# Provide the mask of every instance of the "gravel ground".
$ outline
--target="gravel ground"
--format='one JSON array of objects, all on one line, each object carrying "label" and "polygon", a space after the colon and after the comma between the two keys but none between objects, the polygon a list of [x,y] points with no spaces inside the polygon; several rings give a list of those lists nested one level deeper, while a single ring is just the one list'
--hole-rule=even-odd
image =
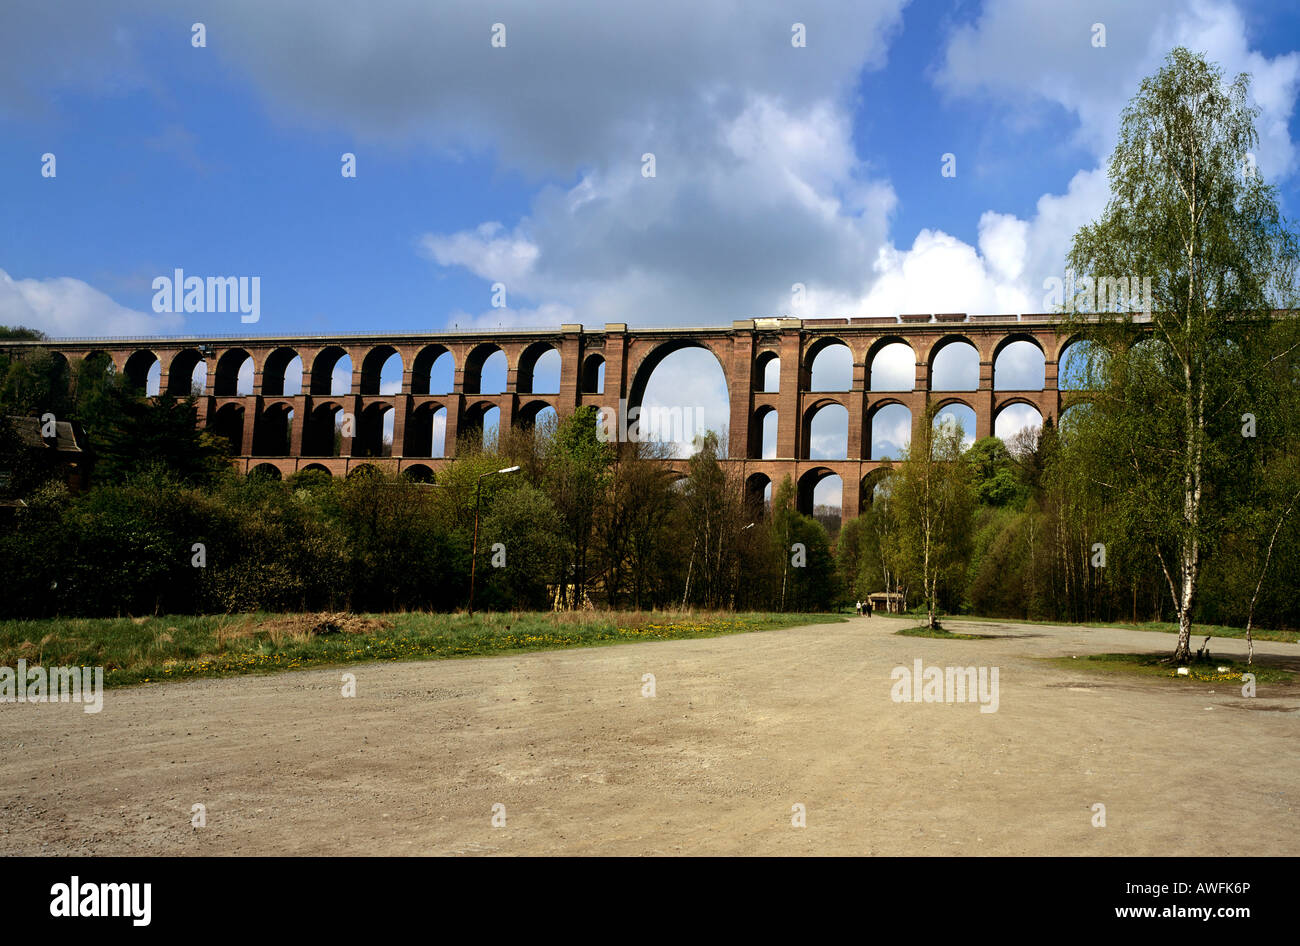
[{"label": "gravel ground", "polygon": [[[71,704],[0,704],[0,851],[7,854],[261,855],[482,854],[1294,855],[1300,853],[1300,687],[1262,687],[1252,700],[1238,688],[1068,671],[1034,658],[1102,652],[1172,650],[1173,636],[1115,629],[951,622],[952,629],[998,636],[992,640],[950,641],[898,637],[899,621],[878,617],[743,635],[471,659],[387,664],[110,690],[98,715]],[[920,658],[926,666],[998,667],[999,709],[983,714],[976,703],[902,703],[891,700],[891,670]],[[1256,658],[1300,669],[1300,645],[1262,642]],[[1215,654],[1244,654],[1244,642],[1215,640]],[[345,671],[356,673],[356,697],[340,695]],[[206,827],[191,825],[195,804],[206,806]],[[642,696],[644,674],[654,674],[655,697]],[[1093,827],[1094,804],[1105,805],[1105,827]],[[793,827],[795,805],[804,805],[806,828]],[[492,825],[496,805],[504,806],[505,826]]]}]

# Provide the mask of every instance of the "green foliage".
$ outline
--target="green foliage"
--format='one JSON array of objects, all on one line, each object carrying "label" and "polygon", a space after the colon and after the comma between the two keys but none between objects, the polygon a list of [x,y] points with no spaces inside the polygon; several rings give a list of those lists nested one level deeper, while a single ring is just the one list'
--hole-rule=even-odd
[{"label": "green foliage", "polygon": [[228,460],[221,441],[197,425],[196,398],[190,397],[181,400],[166,394],[144,400],[122,386],[113,386],[107,392],[97,414],[97,426],[89,431],[96,456],[95,477],[102,482],[122,482],[145,471],[157,469],[184,482],[195,484],[210,483],[228,469]]},{"label": "green foliage", "polygon": [[1252,454],[1241,433],[1241,418],[1265,405],[1278,390],[1269,370],[1281,353],[1274,348],[1277,309],[1293,304],[1298,242],[1278,213],[1275,190],[1257,173],[1242,174],[1242,158],[1257,145],[1256,108],[1249,103],[1249,77],[1243,74],[1226,84],[1219,68],[1181,47],[1172,51],[1162,68],[1146,80],[1123,114],[1118,142],[1109,167],[1112,197],[1101,219],[1077,232],[1069,263],[1086,280],[1132,276],[1150,280],[1149,322],[1124,311],[1077,313],[1072,320],[1088,343],[1085,385],[1090,389],[1091,407],[1072,428],[1066,451],[1104,499],[1107,526],[1116,539],[1157,560],[1181,626],[1175,658],[1186,661],[1207,553],[1223,541],[1240,502],[1240,477]]}]

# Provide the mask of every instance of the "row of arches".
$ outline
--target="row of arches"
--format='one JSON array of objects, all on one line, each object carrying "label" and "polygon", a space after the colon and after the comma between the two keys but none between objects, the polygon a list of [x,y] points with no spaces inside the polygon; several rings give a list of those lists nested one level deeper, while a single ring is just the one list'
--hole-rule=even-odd
[{"label": "row of arches", "polygon": [[[801,459],[824,460],[858,459],[849,457],[849,411],[842,405],[831,401],[812,405],[804,414]],[[914,419],[910,407],[893,400],[875,407],[868,416],[864,434],[870,439],[862,460],[896,460],[910,443]],[[1000,405],[993,417],[993,434],[1006,442],[1024,428],[1043,425],[1043,416],[1037,406],[1025,400],[1017,399]],[[751,428],[750,459],[776,459],[778,455],[778,431],[779,413],[776,407],[762,406],[756,410]],[[974,442],[977,422],[975,409],[960,401],[951,401],[942,405],[936,416],[936,423],[955,423],[961,426],[965,446]]]},{"label": "row of arches", "polygon": [[[287,345],[270,351],[261,362],[261,391],[255,390],[255,356],[242,346],[225,350],[215,360],[212,393],[217,396],[293,396],[299,394],[338,396],[353,393],[369,395],[402,393],[405,369],[401,354],[393,345],[380,345],[367,351],[356,374],[350,352],[339,345],[328,345],[313,354],[307,374],[300,351]],[[1046,353],[1036,337],[1012,335],[1002,340],[993,353],[993,390],[1026,391],[1045,389]],[[966,336],[953,335],[933,344],[924,367],[930,391],[978,390],[981,354]],[[918,364],[915,351],[905,339],[888,337],[878,340],[866,354],[866,389],[873,392],[900,392],[916,390]],[[804,363],[808,391],[846,391],[852,388],[853,355],[846,342],[828,337],[809,347]],[[551,342],[538,342],[525,348],[515,363],[515,393],[559,393],[562,357]],[[433,344],[421,348],[411,360],[409,393],[416,395],[450,394],[455,389],[456,357],[445,345]],[[471,348],[463,367],[462,389],[465,394],[505,394],[510,366],[504,351],[490,342]],[[177,396],[206,393],[209,362],[198,348],[177,352],[168,366],[166,392]],[[152,350],[133,351],[123,366],[128,382],[152,395],[162,392],[162,362]],[[761,351],[754,360],[754,391],[773,394],[780,391],[780,357],[776,351]],[[1057,388],[1074,390],[1081,384],[1081,356],[1077,342],[1067,342],[1062,348]],[[602,394],[604,389],[605,359],[595,352],[584,359],[581,374],[582,393]],[[667,346],[647,357],[639,373],[647,378],[674,348]],[[108,367],[113,363],[106,353],[96,351],[90,356]]]},{"label": "row of arches", "polygon": [[[435,472],[431,467],[421,464],[411,464],[402,468],[401,475],[416,482],[433,483],[435,479]],[[275,480],[282,480],[284,475],[280,467],[272,463],[261,463],[251,467],[248,472],[248,477],[263,477]],[[352,467],[345,475],[347,479],[381,474],[380,469],[374,465],[362,463]],[[334,473],[326,465],[318,463],[308,463],[294,472],[300,474],[318,473],[333,477]]]},{"label": "row of arches", "polygon": [[[295,451],[293,441],[297,412],[292,404],[284,401],[268,405],[254,415],[250,455],[268,457],[290,456],[323,457],[349,456],[362,457],[393,457],[398,436],[396,404],[384,403],[368,404],[349,424],[344,405],[331,399],[313,405],[301,425],[301,446]],[[431,402],[417,406],[401,426],[399,456],[441,458],[448,456],[448,405]],[[490,402],[476,402],[465,409],[455,428],[459,434],[469,433],[489,448],[500,433],[501,409]],[[242,452],[246,439],[247,413],[244,404],[233,402],[220,406],[209,419],[208,429],[229,441],[236,456]],[[556,408],[542,400],[526,403],[513,417],[515,427],[531,430],[556,418]]]},{"label": "row of arches", "polygon": [[[260,392],[256,383],[258,368],[254,354],[244,347],[228,348],[215,358],[212,394],[219,397],[259,395],[270,397],[305,395],[324,396],[402,394],[406,369],[400,352],[391,344],[371,348],[362,359],[356,373],[351,355],[343,346],[329,345],[311,354],[309,369],[297,349],[287,346],[274,349],[262,358]],[[523,394],[559,394],[562,365],[559,350],[549,342],[538,342],[524,349],[513,366],[516,378],[513,392]],[[493,343],[483,343],[470,350],[463,366],[462,393],[491,395],[507,392],[510,367],[505,351]],[[454,393],[456,380],[455,354],[444,345],[434,344],[421,348],[410,361],[410,395],[434,395]],[[167,365],[166,393],[179,396],[207,394],[209,360],[199,348],[180,350]],[[123,368],[127,382],[151,396],[163,393],[161,358],[153,351],[144,348],[128,355]],[[583,393],[603,394],[605,363],[602,354],[590,354],[583,363]],[[112,357],[98,350],[86,358],[106,371],[114,371]]]},{"label": "row of arches", "polygon": [[[979,389],[981,357],[979,349],[965,336],[949,336],[931,347],[923,376],[930,391],[971,391]],[[1010,336],[996,347],[992,362],[994,391],[1029,391],[1045,389],[1047,356],[1040,342],[1031,336],[1022,337]],[[884,337],[867,351],[865,389],[874,392],[909,392],[916,389],[918,363],[915,351],[906,340]],[[852,389],[854,356],[846,342],[828,338],[811,347],[805,357],[807,386],[809,392],[847,391]],[[753,376],[755,392],[776,394],[780,389],[780,357],[776,351],[763,351],[756,357]],[[1068,391],[1081,383],[1082,353],[1075,341],[1061,348],[1061,360],[1057,388]]]}]

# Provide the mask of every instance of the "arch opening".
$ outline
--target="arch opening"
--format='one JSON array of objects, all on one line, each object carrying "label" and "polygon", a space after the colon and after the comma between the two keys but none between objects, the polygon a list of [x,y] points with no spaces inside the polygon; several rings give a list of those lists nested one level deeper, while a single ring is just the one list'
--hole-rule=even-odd
[{"label": "arch opening", "polygon": [[466,395],[503,393],[506,389],[508,363],[504,352],[494,344],[484,343],[472,350],[466,360],[463,386]]},{"label": "arch opening", "polygon": [[335,457],[343,455],[343,440],[344,411],[342,407],[335,403],[327,403],[315,407],[307,418],[308,422],[304,431],[302,452],[304,456],[321,457]]},{"label": "arch opening", "polygon": [[455,376],[455,358],[448,349],[442,345],[428,345],[418,353],[412,363],[411,393],[415,395],[445,395],[453,392]]},{"label": "arch opening", "polygon": [[360,457],[388,457],[392,456],[393,440],[393,428],[396,414],[393,406],[386,404],[373,404],[366,407],[358,420],[358,429],[353,444],[352,455]]},{"label": "arch opening", "polygon": [[606,366],[604,356],[597,354],[593,354],[588,356],[584,364],[582,382],[582,393],[593,394],[604,394]]},{"label": "arch opening", "polygon": [[423,404],[414,411],[406,426],[405,435],[404,455],[410,457],[443,458],[445,454],[448,410],[439,404]]},{"label": "arch opening", "polygon": [[839,460],[848,458],[849,420],[848,410],[841,404],[829,403],[815,406],[807,413],[806,459],[823,460]]},{"label": "arch opening", "polygon": [[916,378],[916,356],[910,345],[901,341],[893,341],[882,345],[872,353],[869,364],[869,390],[873,392],[909,392],[914,390]]},{"label": "arch opening", "polygon": [[225,438],[229,445],[229,452],[231,456],[237,456],[242,453],[243,445],[243,432],[245,420],[243,405],[230,403],[224,405],[213,415],[208,428],[214,435]]},{"label": "arch opening", "polygon": [[401,393],[404,369],[401,356],[394,347],[387,345],[376,347],[368,352],[362,362],[359,394],[364,395],[393,395]]},{"label": "arch opening", "polygon": [[560,389],[561,367],[561,355],[549,342],[538,342],[526,349],[520,357],[519,366],[516,377],[516,391],[522,394],[558,394]]},{"label": "arch opening", "polygon": [[848,346],[841,341],[832,341],[818,347],[809,364],[810,381],[808,390],[814,392],[838,392],[851,390],[853,374],[853,356]]},{"label": "arch opening", "polygon": [[964,338],[954,338],[941,343],[931,357],[931,391],[976,391],[979,385],[980,357],[978,349],[969,341]]},{"label": "arch opening", "polygon": [[892,403],[879,408],[871,415],[871,447],[869,460],[897,460],[910,445],[912,426],[911,412],[904,404]]},{"label": "arch opening", "polygon": [[321,396],[342,396],[351,393],[353,368],[351,357],[343,348],[336,346],[328,346],[320,351],[313,359],[311,370],[310,394]]},{"label": "arch opening", "polygon": [[203,395],[205,389],[207,372],[207,364],[201,353],[195,349],[186,349],[176,354],[168,367],[167,393],[178,398]]},{"label": "arch opening", "polygon": [[959,426],[962,431],[961,447],[963,451],[967,449],[974,443],[976,427],[976,415],[974,410],[965,404],[953,403],[945,406],[936,413],[933,419],[933,425],[937,428]]},{"label": "arch opening", "polygon": [[291,436],[294,413],[294,409],[285,404],[275,404],[266,408],[259,419],[254,435],[254,455],[263,456],[289,456],[291,452]]},{"label": "arch opening", "polygon": [[995,356],[993,366],[993,387],[995,391],[1016,391],[1043,390],[1045,386],[1045,355],[1037,342],[1017,338],[1002,345]]},{"label": "arch opening", "polygon": [[751,440],[750,457],[757,459],[773,459],[777,457],[778,439],[778,411],[771,407],[762,407],[757,410],[751,423]]},{"label": "arch opening", "polygon": [[263,365],[262,380],[262,392],[264,396],[274,397],[283,396],[296,396],[302,393],[303,383],[303,361],[294,349],[283,347],[274,350],[268,355]]},{"label": "arch opening", "polygon": [[759,353],[755,362],[754,378],[755,390],[764,393],[779,393],[780,381],[780,360],[777,352],[767,351]]},{"label": "arch opening", "polygon": [[1042,427],[1043,419],[1041,414],[1034,406],[1021,402],[1014,402],[1000,408],[994,419],[994,434],[1010,448],[1015,440],[1025,432]]},{"label": "arch opening", "polygon": [[627,404],[629,438],[669,445],[673,457],[684,458],[696,452],[703,436],[710,431],[718,435],[720,455],[726,455],[730,408],[727,379],[722,364],[710,349],[694,341],[681,340],[663,344],[647,355],[636,370]]}]

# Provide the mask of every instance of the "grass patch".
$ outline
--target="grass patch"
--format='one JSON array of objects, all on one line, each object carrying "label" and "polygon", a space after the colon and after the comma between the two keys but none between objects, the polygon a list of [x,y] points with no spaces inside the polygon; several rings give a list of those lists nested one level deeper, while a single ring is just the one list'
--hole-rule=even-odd
[{"label": "grass patch", "polygon": [[[1036,620],[1017,618],[1004,618],[953,614],[945,616],[950,620],[976,623],[1017,624],[1079,628],[1109,628],[1171,634],[1177,634],[1179,629],[1175,622],[1142,622],[1137,624],[1122,622],[1080,622]],[[1198,624],[1193,626],[1192,639],[1201,641],[1207,635],[1214,638],[1245,639],[1245,629],[1240,627]],[[1300,642],[1300,630],[1279,630],[1256,627],[1252,629],[1252,637],[1257,641],[1271,641],[1291,643]],[[901,614],[875,611],[875,616],[897,619],[915,619],[924,617],[924,612]]]},{"label": "grass patch", "polygon": [[1255,674],[1257,684],[1287,684],[1295,681],[1296,674],[1294,670],[1257,662],[1251,665],[1233,659],[1216,659],[1209,661],[1195,661],[1188,665],[1186,674],[1179,674],[1177,666],[1171,662],[1167,653],[1151,654],[1109,653],[1074,657],[1045,658],[1064,669],[1112,673],[1133,674],[1201,684],[1242,684],[1242,674],[1247,672]]},{"label": "grass patch", "polygon": [[212,615],[90,619],[56,619],[0,622],[0,665],[14,666],[21,657],[31,666],[103,666],[108,688],[167,680],[222,677],[379,661],[440,659],[657,640],[709,637],[845,620],[832,614],[623,612],[481,614],[477,615],[413,613],[379,615],[279,614]]},{"label": "grass patch", "polygon": [[918,625],[913,627],[905,628],[894,632],[898,636],[919,637],[952,640],[972,640],[993,639],[996,635],[973,635],[950,632],[942,628],[931,628],[926,625]]}]

